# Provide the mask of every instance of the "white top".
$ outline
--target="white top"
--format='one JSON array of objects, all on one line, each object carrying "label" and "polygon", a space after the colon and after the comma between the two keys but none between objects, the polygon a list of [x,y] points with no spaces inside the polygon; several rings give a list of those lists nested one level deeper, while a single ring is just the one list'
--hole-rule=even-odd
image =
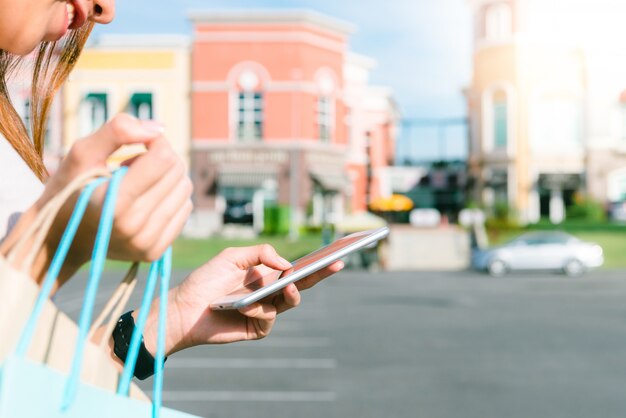
[{"label": "white top", "polygon": [[43,184],[39,180],[20,156],[13,148],[4,137],[0,136],[0,242],[4,239],[10,230],[15,224],[23,212],[33,205],[42,193],[44,188]]}]

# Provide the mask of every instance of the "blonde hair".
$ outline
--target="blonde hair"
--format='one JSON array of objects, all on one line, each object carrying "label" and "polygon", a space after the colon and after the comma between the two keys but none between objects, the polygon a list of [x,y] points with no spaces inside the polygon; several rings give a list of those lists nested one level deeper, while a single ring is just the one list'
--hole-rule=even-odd
[{"label": "blonde hair", "polygon": [[31,117],[31,124],[32,140],[29,136],[27,129],[11,101],[7,81],[12,72],[18,68],[21,59],[5,51],[0,50],[0,132],[18,153],[42,182],[49,176],[43,161],[43,153],[47,120],[55,96],[75,65],[93,26],[91,22],[79,29],[70,31],[60,42],[43,42],[39,47],[35,60],[32,78]]}]

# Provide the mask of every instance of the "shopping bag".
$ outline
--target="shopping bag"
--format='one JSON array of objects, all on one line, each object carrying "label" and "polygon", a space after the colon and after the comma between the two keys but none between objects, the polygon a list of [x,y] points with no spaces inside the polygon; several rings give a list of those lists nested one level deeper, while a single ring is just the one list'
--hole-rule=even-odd
[{"label": "shopping bag", "polygon": [[[164,356],[165,324],[168,285],[171,270],[170,251],[160,260],[151,266],[139,316],[128,353],[127,362],[119,383],[117,394],[93,385],[81,378],[90,331],[89,330],[98,287],[108,247],[116,195],[124,170],[120,170],[113,175],[107,193],[96,240],[88,282],[78,327],[69,375],[46,364],[34,361],[26,357],[40,318],[49,304],[48,297],[68,250],[81,217],[80,208],[88,199],[89,185],[83,192],[45,280],[20,337],[14,352],[8,355],[0,370],[0,417],[140,417],[144,416],[185,417],[191,416],[161,407],[162,369]],[[153,404],[129,397],[132,385],[132,373],[139,349],[139,344],[158,278],[160,278],[161,303],[159,315],[159,334],[155,367],[155,388]],[[107,304],[110,308],[118,302]],[[72,349],[66,345],[66,350]]]},{"label": "shopping bag", "polygon": [[[92,170],[77,178],[43,208],[38,216],[12,247],[5,258],[0,254],[0,336],[0,365],[14,349],[40,292],[40,287],[28,274],[33,261],[56,215],[72,194],[85,188],[76,207],[70,223],[77,228],[87,203],[91,194],[111,173],[107,170]],[[71,364],[72,352],[69,348],[74,345],[77,337],[77,325],[46,298],[41,307],[42,312],[34,330],[32,340],[27,355],[29,359],[46,364],[52,368],[67,373]],[[114,391],[117,386],[119,377],[118,367],[111,362],[110,355],[104,349],[104,338],[99,345],[88,343],[85,349],[86,366],[83,372],[83,381]],[[109,313],[108,336],[112,330],[115,320],[120,315],[136,280],[137,266],[135,263],[116,290],[112,299],[93,326],[90,337],[94,334],[96,328],[103,324],[106,318],[104,314]],[[71,230],[68,226],[65,238],[59,246],[58,261],[69,250]],[[29,242],[32,243],[22,263],[18,265],[15,259]],[[148,399],[137,386],[132,385],[131,395],[140,399]]]}]

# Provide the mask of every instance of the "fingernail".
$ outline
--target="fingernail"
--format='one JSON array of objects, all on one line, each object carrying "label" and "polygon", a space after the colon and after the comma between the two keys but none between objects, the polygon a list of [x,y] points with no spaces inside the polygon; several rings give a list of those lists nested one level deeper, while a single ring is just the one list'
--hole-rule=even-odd
[{"label": "fingernail", "polygon": [[155,136],[164,134],[165,128],[161,123],[151,120],[144,120],[140,122],[142,127],[146,132],[146,134]]},{"label": "fingernail", "polygon": [[292,264],[288,261],[285,259],[279,256],[277,261],[278,261],[280,265],[286,268],[291,268],[292,266]]}]

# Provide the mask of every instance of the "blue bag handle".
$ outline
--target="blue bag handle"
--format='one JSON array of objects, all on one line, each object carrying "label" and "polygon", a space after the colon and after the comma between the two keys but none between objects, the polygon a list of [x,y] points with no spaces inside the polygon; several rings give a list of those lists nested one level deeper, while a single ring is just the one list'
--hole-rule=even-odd
[{"label": "blue bag handle", "polygon": [[[114,211],[121,180],[128,170],[125,166],[113,172],[105,198],[92,256],[92,261],[79,324],[77,342],[74,357],[66,385],[61,406],[62,410],[68,410],[77,394],[85,346],[94,308],[96,295],[106,258],[113,223]],[[152,263],[141,307],[140,319],[132,336],[124,372],[117,392],[127,396],[138,353],[140,340],[156,285],[157,276],[161,277],[158,335],[155,369],[153,411],[153,417],[157,418],[162,404],[162,374],[164,360],[165,330],[167,311],[167,295],[171,273],[171,249],[168,249],[160,260]],[[32,340],[38,320],[51,293],[53,286],[64,263],[78,228],[84,216],[89,200],[95,189],[107,181],[107,178],[98,178],[86,186],[80,196],[54,256],[37,299],[16,348],[16,356],[24,357]],[[126,369],[130,369],[130,375],[125,377]],[[132,362],[132,368],[128,367]]]},{"label": "blue bag handle", "polygon": [[160,277],[160,296],[157,339],[157,350],[155,358],[155,372],[153,392],[153,405],[152,414],[153,418],[158,418],[162,403],[162,393],[163,371],[166,331],[167,305],[167,299],[171,274],[171,259],[172,255],[171,248],[168,248],[160,260],[151,264],[146,286],[139,313],[131,339],[124,368],[117,391],[118,395],[127,396],[138,356],[142,336],[158,279]]},{"label": "blue bag handle", "polygon": [[112,173],[103,206],[99,225],[95,240],[87,285],[79,322],[77,341],[73,359],[61,406],[62,410],[67,410],[75,399],[78,388],[85,346],[92,318],[96,296],[106,259],[113,224],[114,212],[120,185],[123,177],[128,170],[125,166]]},{"label": "blue bag handle", "polygon": [[107,178],[99,178],[86,186],[80,196],[75,206],[74,210],[55,253],[46,276],[42,284],[40,292],[29,317],[16,347],[15,354],[20,357],[24,357],[32,340],[36,327],[38,321],[41,315],[46,302],[49,298],[54,284],[63,265],[78,228],[86,210],[89,200],[96,188],[106,182]]}]

